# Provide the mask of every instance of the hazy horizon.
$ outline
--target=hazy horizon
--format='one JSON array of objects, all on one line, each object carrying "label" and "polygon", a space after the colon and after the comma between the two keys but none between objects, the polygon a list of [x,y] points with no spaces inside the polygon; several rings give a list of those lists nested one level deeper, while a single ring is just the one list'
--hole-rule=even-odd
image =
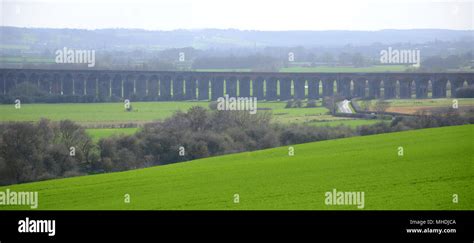
[{"label": "hazy horizon", "polygon": [[357,1],[345,0],[322,1],[300,0],[285,1],[281,0],[269,1],[265,0],[257,1],[248,0],[232,1],[202,0],[197,1],[187,0],[169,0],[153,1],[141,0],[135,1],[119,0],[115,1],[109,0],[72,0],[68,1],[52,0],[2,0],[0,7],[1,16],[0,21],[1,26],[22,27],[30,28],[79,29],[95,30],[100,29],[135,29],[168,31],[173,30],[231,29],[255,31],[316,31],[337,30],[360,31],[428,29],[465,30],[474,30],[474,21],[473,17],[474,1],[444,1],[422,0],[409,1],[377,0],[361,0]]},{"label": "hazy horizon", "polygon": [[106,30],[130,30],[151,31],[149,32],[158,31],[166,32],[181,31],[198,31],[209,30],[228,31],[228,30],[256,32],[311,32],[340,31],[363,32],[392,31],[390,30],[397,31],[427,30],[460,31],[474,31],[474,29],[453,29],[431,28],[423,28],[401,29],[388,29],[366,30],[360,30],[338,29],[316,30],[303,29],[287,30],[262,30],[248,29],[226,28],[191,28],[187,29],[183,28],[171,29],[155,29],[133,28],[116,27],[92,29],[80,28],[56,27],[30,27],[8,26],[0,26],[0,27],[11,28],[39,29],[45,29],[62,30],[60,29],[77,30],[95,31]]}]

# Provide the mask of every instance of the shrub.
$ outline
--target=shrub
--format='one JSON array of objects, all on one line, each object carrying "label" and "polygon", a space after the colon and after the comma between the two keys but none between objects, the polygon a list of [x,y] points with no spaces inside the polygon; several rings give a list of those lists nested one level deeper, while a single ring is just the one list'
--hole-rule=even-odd
[{"label": "shrub", "polygon": [[309,100],[307,103],[306,107],[309,108],[313,108],[317,106],[317,104],[316,100]]},{"label": "shrub", "polygon": [[463,87],[456,89],[456,97],[459,98],[474,98],[474,85],[469,85],[471,86]]},{"label": "shrub", "polygon": [[[73,175],[84,174],[89,165],[94,162],[92,159],[93,147],[91,138],[86,134],[84,129],[70,121],[53,122],[43,119],[36,123],[22,122],[14,122],[3,125],[0,128],[0,184],[4,185],[7,184],[27,182],[68,176]],[[74,147],[76,152],[74,156],[70,156],[70,147]]]},{"label": "shrub", "polygon": [[299,108],[303,107],[303,101],[298,99],[298,101],[297,99],[294,103],[294,107]]},{"label": "shrub", "polygon": [[216,101],[211,101],[208,106],[210,110],[217,110],[218,104],[218,102]]}]

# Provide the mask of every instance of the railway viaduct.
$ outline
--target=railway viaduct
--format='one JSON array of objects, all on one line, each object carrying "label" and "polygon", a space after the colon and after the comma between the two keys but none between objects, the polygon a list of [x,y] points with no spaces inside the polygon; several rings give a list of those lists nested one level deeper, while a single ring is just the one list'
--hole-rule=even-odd
[{"label": "railway viaduct", "polygon": [[431,86],[432,98],[442,98],[447,97],[447,85],[450,85],[452,92],[451,96],[455,97],[455,90],[466,83],[470,85],[474,83],[474,73],[316,73],[243,72],[192,72],[170,71],[134,71],[100,70],[55,70],[33,69],[0,69],[0,95],[5,95],[16,86],[24,82],[28,82],[50,94],[63,95],[115,97],[126,99],[148,97],[152,100],[214,100],[226,94],[230,96],[255,97],[261,100],[315,99],[336,94],[345,97],[366,97],[390,99],[395,98],[428,98],[428,87]]}]

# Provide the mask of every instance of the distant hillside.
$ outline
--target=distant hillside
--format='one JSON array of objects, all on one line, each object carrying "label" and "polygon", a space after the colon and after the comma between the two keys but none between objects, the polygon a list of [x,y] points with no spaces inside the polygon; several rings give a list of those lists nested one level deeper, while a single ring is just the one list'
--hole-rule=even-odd
[{"label": "distant hillside", "polygon": [[368,45],[375,43],[389,44],[396,43],[423,43],[433,41],[455,41],[465,39],[474,39],[474,31],[430,29],[410,30],[353,31],[244,31],[232,29],[226,30],[212,29],[194,30],[150,31],[135,29],[106,29],[94,30],[60,29],[21,28],[13,27],[0,27],[0,49],[13,47],[20,48],[61,48],[65,46],[76,48],[113,49],[117,48],[123,50],[143,47],[160,50],[170,48],[192,47],[200,49],[217,48],[267,47],[276,46],[304,46],[308,47],[321,46]]}]

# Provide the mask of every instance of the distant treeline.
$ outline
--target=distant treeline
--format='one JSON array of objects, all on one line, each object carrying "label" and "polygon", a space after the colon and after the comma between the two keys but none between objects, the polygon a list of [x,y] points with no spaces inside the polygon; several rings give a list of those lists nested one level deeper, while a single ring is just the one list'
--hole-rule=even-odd
[{"label": "distant treeline", "polygon": [[269,71],[278,72],[281,67],[283,67],[283,61],[273,57],[257,55],[249,55],[251,56],[238,57],[240,56],[220,57],[204,57],[195,59],[192,66],[193,69],[249,69],[255,71]]},{"label": "distant treeline", "polygon": [[447,42],[465,39],[472,42],[473,30],[414,29],[410,30],[351,31],[345,30],[305,31],[250,31],[234,29],[219,29],[181,30],[162,31],[158,30],[152,31],[140,29],[99,29],[95,30],[75,29],[28,28],[1,26],[0,31],[3,37],[2,42],[6,45],[15,45],[18,50],[23,46],[28,46],[30,51],[39,51],[66,47],[101,50],[128,50],[133,51],[143,49],[175,48],[189,46],[198,46],[204,49],[241,49],[246,48],[253,49],[257,47],[308,46],[327,46],[332,47],[369,45],[375,43],[383,43],[388,45],[412,43],[419,44],[434,42],[441,45]]},{"label": "distant treeline", "polygon": [[36,123],[14,122],[0,125],[0,185],[4,185],[49,179],[97,173],[120,171],[174,163],[225,154],[256,150],[296,144],[362,135],[367,135],[433,127],[467,124],[474,123],[473,111],[461,114],[454,110],[437,114],[420,113],[416,116],[408,117],[396,117],[390,122],[383,122],[372,125],[361,126],[356,129],[341,125],[336,127],[299,125],[286,125],[270,123],[272,113],[262,112],[252,115],[246,112],[230,111],[210,111],[202,107],[192,107],[186,113],[178,112],[171,117],[163,121],[150,123],[134,135],[116,136],[101,139],[98,144],[94,144],[83,128],[70,121],[52,122],[44,119]]},{"label": "distant treeline", "polygon": [[459,98],[474,98],[474,85],[469,85],[469,86],[458,88],[456,91],[456,97]]},{"label": "distant treeline", "polygon": [[470,30],[392,30],[370,31],[260,31],[218,30],[209,29],[199,30],[152,31],[130,29],[109,29],[95,30],[0,27],[2,35],[2,47],[0,51],[0,67],[9,68],[79,69],[89,69],[85,63],[72,64],[55,63],[56,51],[65,48],[83,50],[95,50],[96,69],[131,70],[188,70],[204,68],[209,69],[229,69],[244,68],[259,71],[267,71],[278,70],[289,65],[289,54],[292,53],[294,58],[293,66],[349,66],[360,67],[380,65],[380,52],[388,48],[403,50],[420,50],[422,71],[444,71],[450,69],[472,69],[474,32]]}]

